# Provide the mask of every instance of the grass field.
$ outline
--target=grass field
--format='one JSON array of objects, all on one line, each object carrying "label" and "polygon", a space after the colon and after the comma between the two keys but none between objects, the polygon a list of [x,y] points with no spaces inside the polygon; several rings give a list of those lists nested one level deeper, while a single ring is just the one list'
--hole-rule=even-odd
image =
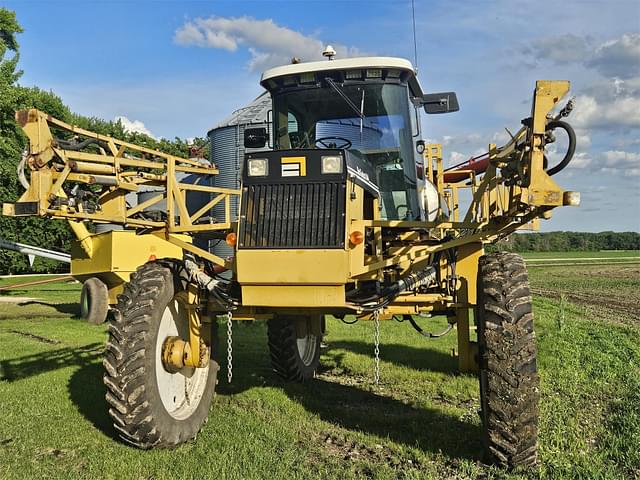
[{"label": "grass field", "polygon": [[[197,440],[172,451],[138,451],[116,441],[106,411],[102,381],[101,354],[107,328],[87,325],[77,318],[78,284],[45,285],[20,291],[11,291],[11,295],[36,298],[23,305],[0,302],[0,478],[228,478],[232,479],[357,478],[549,478],[640,479],[640,263],[615,265],[531,266],[542,388],[539,471],[508,474],[482,464],[477,380],[473,376],[457,374],[452,350],[455,346],[455,334],[433,341],[418,336],[408,325],[385,321],[382,326],[382,385],[373,385],[373,325],[366,321],[349,327],[336,320],[329,321],[320,377],[306,385],[285,385],[271,372],[266,347],[266,329],[263,323],[236,325],[234,332],[234,383],[227,385],[223,366],[218,395],[209,420]],[[422,320],[433,331],[444,328],[444,319]],[[564,252],[549,258],[568,258]]]}]

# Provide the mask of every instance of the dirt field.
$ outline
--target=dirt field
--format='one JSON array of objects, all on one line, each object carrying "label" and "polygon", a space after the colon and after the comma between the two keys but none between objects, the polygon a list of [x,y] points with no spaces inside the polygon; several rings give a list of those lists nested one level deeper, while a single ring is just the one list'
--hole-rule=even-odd
[{"label": "dirt field", "polygon": [[572,303],[583,307],[592,316],[599,316],[611,321],[630,324],[640,327],[640,290],[637,283],[640,278],[640,264],[624,264],[620,265],[581,265],[530,267],[530,278],[533,295],[558,299],[563,297]]}]

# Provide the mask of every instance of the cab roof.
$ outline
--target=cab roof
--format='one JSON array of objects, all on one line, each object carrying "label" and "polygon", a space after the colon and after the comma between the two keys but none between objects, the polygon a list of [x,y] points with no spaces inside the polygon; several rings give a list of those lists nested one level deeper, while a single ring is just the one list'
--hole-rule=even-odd
[{"label": "cab roof", "polygon": [[268,80],[303,73],[359,69],[389,69],[400,70],[409,74],[407,82],[411,90],[412,95],[416,97],[423,97],[423,91],[416,76],[416,72],[411,62],[405,59],[393,57],[357,57],[355,58],[348,58],[292,64],[271,68],[263,73],[260,82],[262,86],[269,90]]}]

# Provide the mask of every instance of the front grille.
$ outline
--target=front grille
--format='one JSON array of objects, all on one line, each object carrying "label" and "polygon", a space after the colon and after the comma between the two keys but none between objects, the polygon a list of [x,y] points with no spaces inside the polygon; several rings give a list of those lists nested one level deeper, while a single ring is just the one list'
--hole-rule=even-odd
[{"label": "front grille", "polygon": [[304,183],[249,185],[244,188],[242,203],[239,248],[339,248],[344,246],[345,185],[341,182],[329,182],[325,183]]}]

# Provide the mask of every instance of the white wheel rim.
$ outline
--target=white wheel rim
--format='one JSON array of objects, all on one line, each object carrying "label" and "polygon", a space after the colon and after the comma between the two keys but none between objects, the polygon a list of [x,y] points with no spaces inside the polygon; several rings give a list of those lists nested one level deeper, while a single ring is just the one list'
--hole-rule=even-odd
[{"label": "white wheel rim", "polygon": [[194,369],[196,368],[185,367],[174,373],[168,372],[164,367],[162,360],[162,349],[165,339],[170,336],[178,336],[186,340],[188,339],[188,314],[186,308],[174,298],[165,309],[162,316],[157,337],[155,353],[156,371],[156,378],[159,394],[163,405],[168,414],[179,421],[190,417],[198,407],[206,389],[209,367]]},{"label": "white wheel rim", "polygon": [[316,336],[310,332],[310,328],[309,321],[305,319],[305,335],[296,339],[296,342],[299,356],[302,362],[305,366],[309,366],[313,361],[315,356],[316,344]]}]

